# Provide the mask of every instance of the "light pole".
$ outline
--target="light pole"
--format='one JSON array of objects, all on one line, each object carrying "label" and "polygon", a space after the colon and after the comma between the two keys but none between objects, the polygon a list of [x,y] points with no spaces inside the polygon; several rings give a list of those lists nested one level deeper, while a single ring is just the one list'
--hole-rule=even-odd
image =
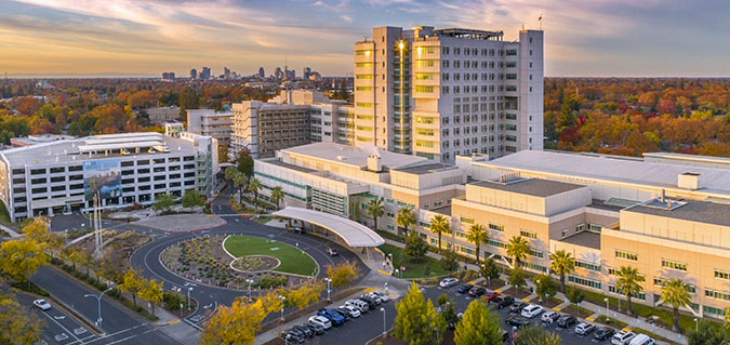
[{"label": "light pole", "polygon": [[190,310],[191,309],[190,304],[190,294],[193,289],[193,287],[189,287],[187,290],[187,302],[188,310]]},{"label": "light pole", "polygon": [[248,283],[248,287],[249,301],[250,303],[252,300],[252,285],[254,282],[254,280],[250,278],[245,281]]},{"label": "light pole", "polygon": [[604,298],[604,300],[606,303],[607,304],[606,311],[607,322],[610,322],[610,318],[609,313],[610,309],[609,308],[609,300],[608,298]]},{"label": "light pole", "polygon": [[291,337],[291,334],[287,334],[285,338],[285,345],[288,345],[288,342]]},{"label": "light pole", "polygon": [[284,316],[284,311],[285,307],[284,306],[284,302],[286,299],[286,297],[281,295],[280,294],[279,299],[282,300],[281,316],[280,319],[283,323],[284,319],[285,321]]},{"label": "light pole", "polygon": [[332,278],[331,280],[328,276],[325,280],[327,282],[327,286],[328,302],[331,302],[331,286]]},{"label": "light pole", "polygon": [[96,322],[97,325],[100,329],[102,326],[102,320],[103,322],[101,311],[101,301],[103,297],[104,294],[112,290],[113,288],[114,287],[110,287],[102,292],[102,293],[98,295],[94,294],[87,294],[83,296],[86,297],[93,297],[97,299],[98,305],[98,318]]},{"label": "light pole", "polygon": [[[537,279],[535,281],[536,286],[535,287],[535,291],[537,294],[538,287],[540,283],[540,281],[541,280]],[[543,303],[542,297],[543,296],[538,293],[539,299],[541,304],[542,303]]]},{"label": "light pole", "polygon": [[694,319],[696,326],[696,332],[698,331],[699,325],[699,320],[698,318],[694,318]]},{"label": "light pole", "polygon": [[384,324],[383,332],[383,338],[387,337],[386,336],[387,331],[386,328],[386,312],[384,308],[382,307],[381,306],[380,310],[383,314],[383,326]]},{"label": "light pole", "polygon": [[384,291],[387,295],[388,291],[388,282],[384,282]]}]

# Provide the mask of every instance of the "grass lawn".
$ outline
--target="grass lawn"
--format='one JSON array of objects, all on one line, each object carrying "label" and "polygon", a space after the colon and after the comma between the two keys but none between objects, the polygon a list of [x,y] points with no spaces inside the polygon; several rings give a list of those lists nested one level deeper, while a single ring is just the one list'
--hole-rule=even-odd
[{"label": "grass lawn", "polygon": [[[386,244],[379,247],[377,247],[387,255],[391,253],[393,258],[395,267],[405,266],[407,269],[401,277],[407,279],[426,278],[437,277],[447,275],[454,272],[447,271],[442,268],[438,260],[425,256],[421,259],[416,260],[406,257],[401,248]],[[430,273],[426,275],[426,269],[428,266]]]},{"label": "grass lawn", "polygon": [[287,244],[272,239],[246,236],[230,236],[225,242],[225,249],[232,255],[236,257],[251,255],[267,255],[275,257],[281,261],[281,265],[274,270],[276,271],[307,276],[315,275],[318,269],[316,262],[307,254],[303,251]]}]

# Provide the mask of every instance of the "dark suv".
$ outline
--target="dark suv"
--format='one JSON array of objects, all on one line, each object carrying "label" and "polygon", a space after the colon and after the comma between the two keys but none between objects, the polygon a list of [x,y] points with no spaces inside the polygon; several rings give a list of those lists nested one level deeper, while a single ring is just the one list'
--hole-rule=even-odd
[{"label": "dark suv", "polygon": [[510,296],[501,296],[496,298],[491,301],[493,303],[497,306],[498,310],[503,308],[508,307],[513,304],[514,304],[515,300],[514,297]]},{"label": "dark suv", "polygon": [[566,314],[566,315],[561,316],[557,321],[558,326],[564,328],[570,327],[570,326],[574,325],[577,321],[576,317],[571,315]]},{"label": "dark suv", "polygon": [[456,292],[461,294],[465,294],[469,292],[474,286],[473,284],[462,284],[457,288]]}]

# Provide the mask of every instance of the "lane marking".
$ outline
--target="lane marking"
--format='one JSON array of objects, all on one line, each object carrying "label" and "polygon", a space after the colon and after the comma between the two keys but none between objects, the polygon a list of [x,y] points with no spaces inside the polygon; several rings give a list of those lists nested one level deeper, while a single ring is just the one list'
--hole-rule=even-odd
[{"label": "lane marking", "polygon": [[76,339],[76,341],[82,344],[84,343],[72,332],[70,331],[65,327],[59,323],[59,322],[49,315],[47,313],[43,312],[42,314],[48,318],[48,319],[53,321],[55,323],[67,333],[71,335],[72,337]]}]

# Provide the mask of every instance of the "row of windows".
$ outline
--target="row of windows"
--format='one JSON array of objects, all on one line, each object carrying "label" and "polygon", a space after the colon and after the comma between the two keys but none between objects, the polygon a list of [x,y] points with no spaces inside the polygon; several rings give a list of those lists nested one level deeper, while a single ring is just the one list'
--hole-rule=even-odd
[{"label": "row of windows", "polygon": [[617,250],[615,252],[615,257],[618,258],[634,261],[637,261],[638,259],[638,254]]},{"label": "row of windows", "polygon": [[[623,295],[624,295],[623,291],[621,289],[617,289],[614,285],[609,285],[609,292],[618,294]],[[642,292],[643,293],[639,293],[639,295],[635,296],[633,296],[631,297],[637,299],[642,300],[646,300],[646,294]]]},{"label": "row of windows", "polygon": [[[666,280],[666,279],[658,277],[654,277],[653,280],[653,284],[656,286],[663,286],[663,285]],[[691,294],[695,294],[696,292],[696,286],[691,284],[688,284],[688,288]]]},{"label": "row of windows", "polygon": [[524,230],[521,230],[520,232],[521,236],[528,238],[535,239],[537,239],[537,234],[535,233]]},{"label": "row of windows", "polygon": [[705,296],[708,297],[721,300],[730,301],[730,293],[707,289],[705,289]]},{"label": "row of windows", "polygon": [[687,264],[685,263],[677,262],[665,259],[662,259],[662,267],[668,268],[676,270],[687,271]]},{"label": "row of windows", "polygon": [[601,266],[587,263],[579,261],[575,261],[575,266],[577,267],[581,267],[590,270],[598,272],[602,271],[601,270]]},{"label": "row of windows", "polygon": [[[453,86],[453,89],[448,86],[443,86],[441,90],[443,94],[448,94],[452,92],[456,94],[464,93],[466,94],[473,93],[475,94],[480,92],[483,93],[494,93],[498,91],[501,92],[517,92],[517,86],[511,85],[500,85],[498,89],[493,85],[481,85],[481,89],[476,85],[470,86],[466,85],[462,87],[457,85],[458,86]],[[530,87],[528,91],[532,92],[532,87]]]},{"label": "row of windows", "polygon": [[601,289],[601,282],[594,280],[579,277],[570,275],[568,278],[568,280],[573,283],[589,287],[596,289]]}]

